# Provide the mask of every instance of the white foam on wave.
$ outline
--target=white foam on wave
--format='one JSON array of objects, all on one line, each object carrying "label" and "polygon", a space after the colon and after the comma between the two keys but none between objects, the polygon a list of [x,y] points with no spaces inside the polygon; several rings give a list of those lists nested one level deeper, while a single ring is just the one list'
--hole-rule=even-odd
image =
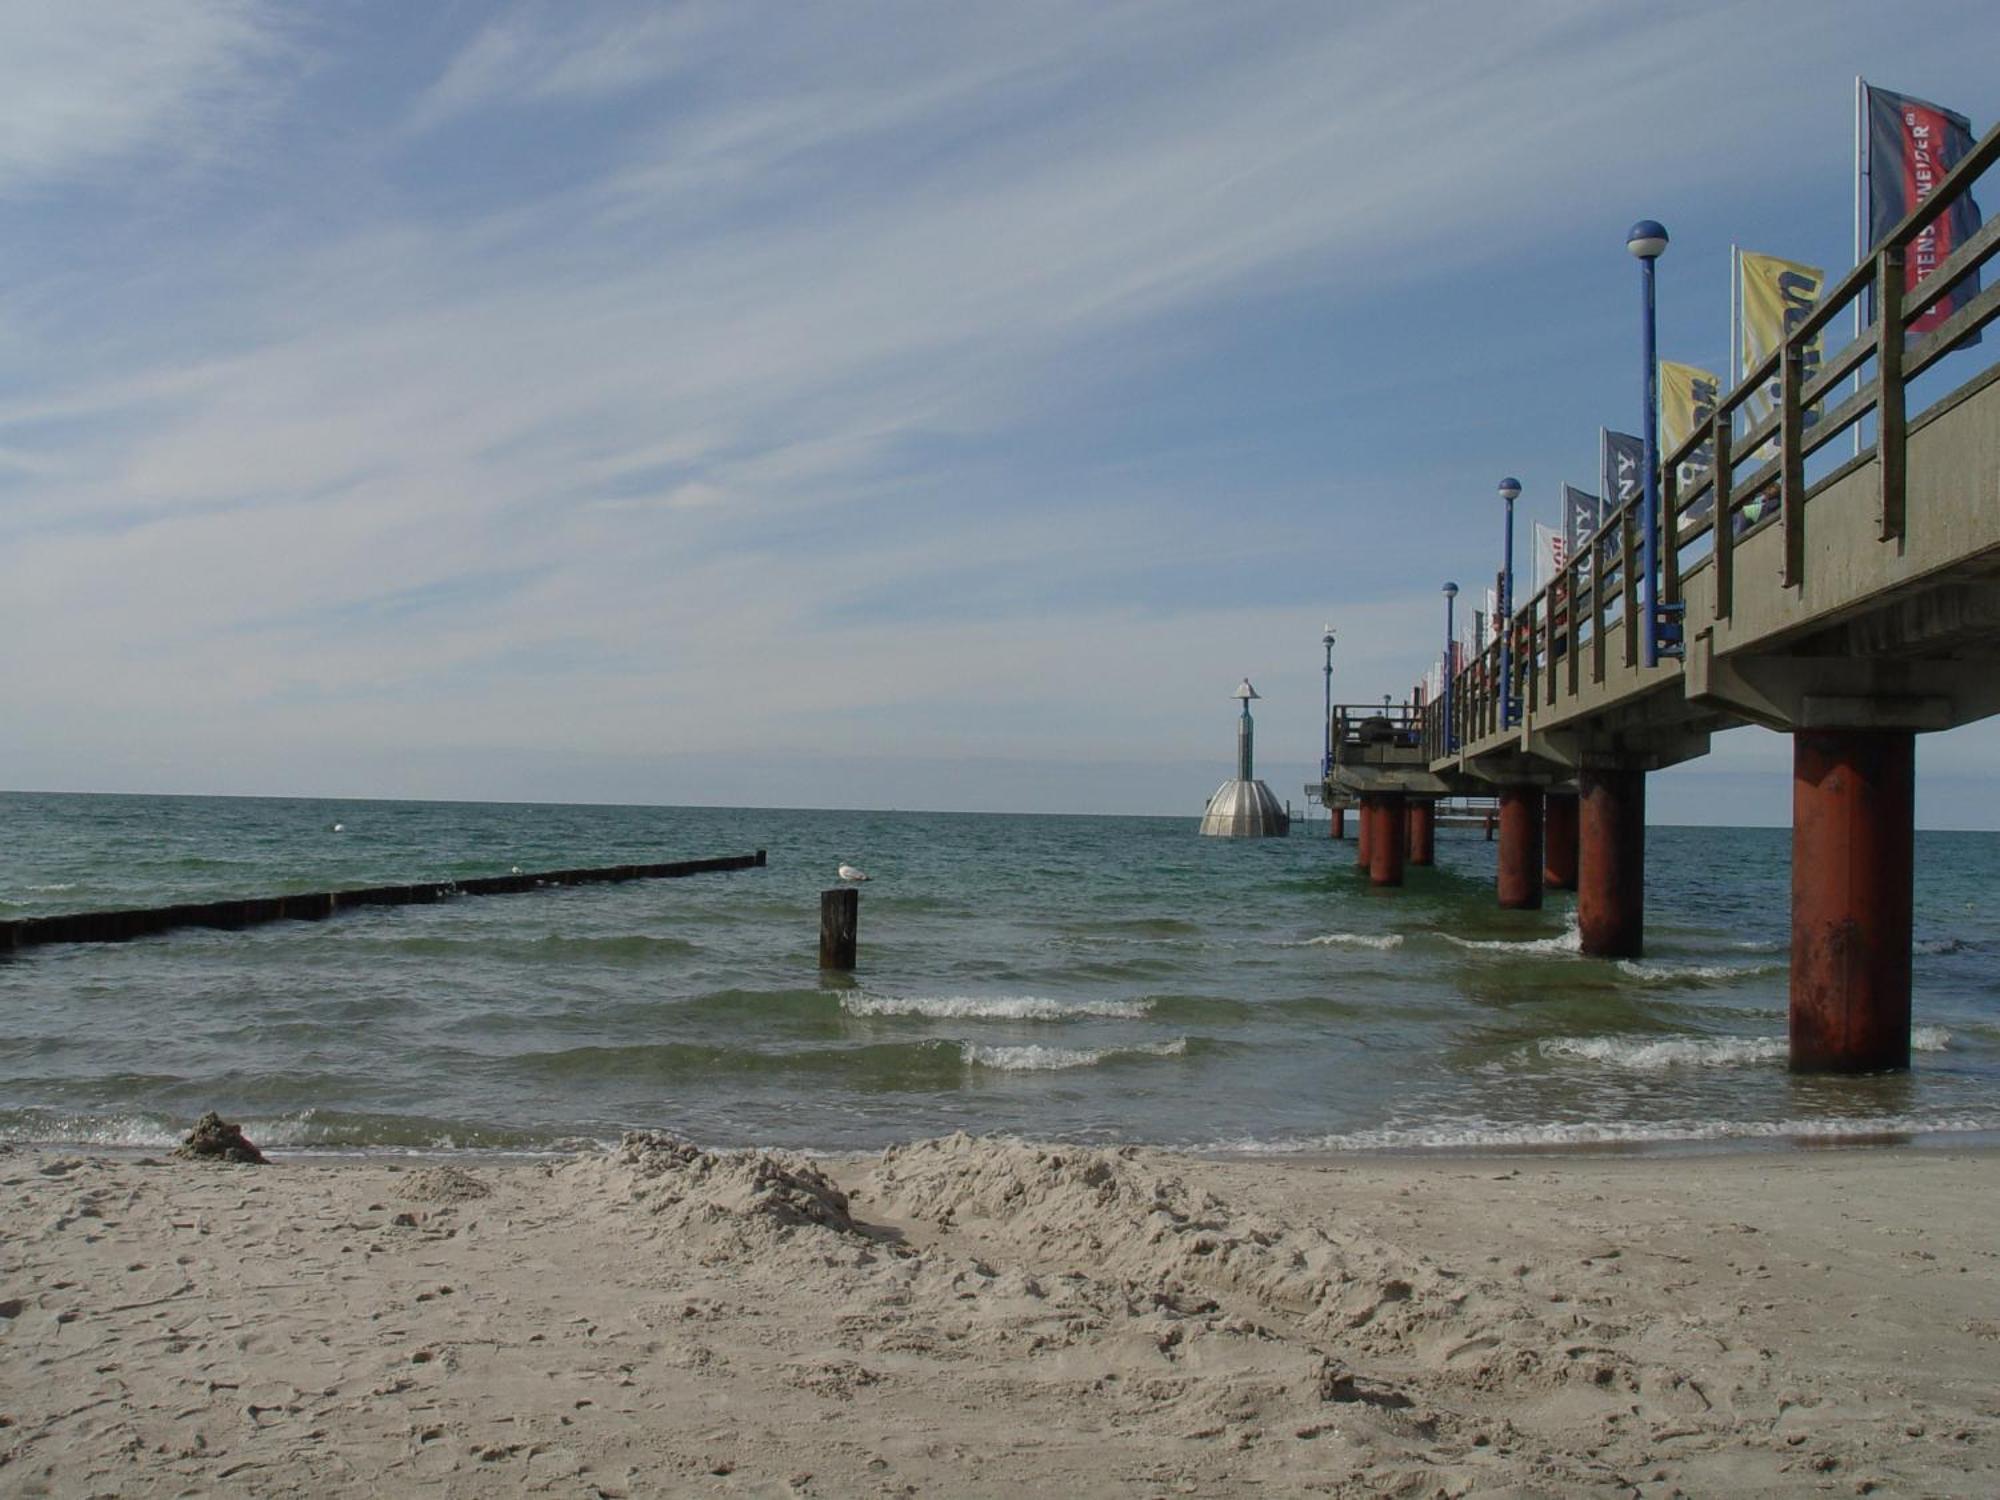
[{"label": "white foam on wave", "polygon": [[141,1115],[81,1118],[62,1116],[50,1116],[0,1127],[0,1143],[19,1145],[56,1145],[134,1148],[171,1148],[179,1145],[186,1133],[184,1127],[178,1134],[161,1121]]},{"label": "white foam on wave", "polygon": [[1724,983],[1784,970],[1788,965],[1778,962],[1739,964],[1707,963],[1675,963],[1657,960],[1622,960],[1617,964],[1620,971],[1631,977],[1642,981],[1664,983],[1680,983],[1693,982]]},{"label": "white foam on wave", "polygon": [[1470,939],[1443,932],[1435,935],[1454,945],[1469,950],[1543,956],[1562,954],[1577,955],[1581,952],[1580,929],[1573,922],[1561,934],[1537,939]]},{"label": "white foam on wave", "polygon": [[1848,1141],[2000,1131],[2000,1113],[1989,1117],[1966,1116],[1923,1118],[1910,1116],[1801,1118],[1767,1121],[1585,1121],[1528,1124],[1469,1119],[1412,1127],[1389,1127],[1282,1141],[1247,1139],[1216,1142],[1198,1149],[1249,1155],[1292,1155],[1320,1153],[1578,1148],[1582,1147],[1766,1140]]},{"label": "white foam on wave", "polygon": [[1030,996],[887,996],[853,995],[842,998],[842,1010],[856,1017],[911,1016],[950,1020],[1056,1021],[1081,1018],[1142,1019],[1152,1011],[1149,1001],[1091,1000],[1062,1000]]},{"label": "white foam on wave", "polygon": [[968,1064],[1004,1071],[1058,1071],[1097,1065],[1111,1058],[1139,1055],[1169,1057],[1185,1055],[1188,1040],[1184,1037],[1165,1042],[1118,1048],[1089,1049],[1056,1047],[1037,1044],[1013,1045],[962,1044],[963,1057]]},{"label": "white foam on wave", "polygon": [[[1552,1037],[1537,1044],[1537,1050],[1546,1058],[1582,1061],[1637,1071],[1658,1071],[1682,1067],[1726,1067],[1787,1061],[1790,1047],[1786,1037],[1714,1037],[1692,1036],[1644,1039],[1629,1037]],[[1912,1027],[1911,1046],[1917,1052],[1942,1052],[1948,1049],[1952,1035],[1946,1028],[1935,1026]]]},{"label": "white foam on wave", "polygon": [[45,892],[58,892],[76,889],[76,882],[54,882],[56,883],[32,884],[26,887],[27,891],[40,893]]},{"label": "white foam on wave", "polygon": [[1537,1044],[1543,1057],[1584,1061],[1642,1071],[1656,1071],[1676,1067],[1730,1066],[1786,1060],[1789,1046],[1783,1037],[1685,1037],[1642,1039],[1626,1037],[1553,1037]]},{"label": "white foam on wave", "polygon": [[1336,932],[1313,937],[1299,942],[1288,943],[1284,946],[1345,946],[1385,951],[1401,947],[1405,939],[1399,934],[1371,934]]}]

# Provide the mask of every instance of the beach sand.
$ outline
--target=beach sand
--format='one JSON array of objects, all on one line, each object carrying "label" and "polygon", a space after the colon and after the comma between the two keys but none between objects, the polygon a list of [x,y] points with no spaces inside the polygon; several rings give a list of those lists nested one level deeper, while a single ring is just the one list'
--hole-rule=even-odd
[{"label": "beach sand", "polygon": [[849,1159],[710,1155],[663,1137],[630,1137],[620,1150],[546,1164],[281,1160],[263,1167],[18,1148],[0,1160],[0,1494],[29,1495],[660,1495],[1450,1495],[1995,1494],[2000,1486],[2000,1156],[1985,1150],[1894,1147],[1661,1157],[1514,1157],[1235,1161],[947,1139]]}]

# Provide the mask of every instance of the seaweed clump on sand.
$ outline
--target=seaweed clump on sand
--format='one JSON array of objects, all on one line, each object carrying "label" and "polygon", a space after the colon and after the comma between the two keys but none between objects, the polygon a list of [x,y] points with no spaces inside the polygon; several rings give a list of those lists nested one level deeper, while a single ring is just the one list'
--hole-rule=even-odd
[{"label": "seaweed clump on sand", "polygon": [[213,1110],[202,1116],[176,1152],[177,1156],[187,1159],[219,1158],[231,1162],[251,1164],[267,1164],[267,1158],[244,1135],[240,1126],[225,1121]]}]

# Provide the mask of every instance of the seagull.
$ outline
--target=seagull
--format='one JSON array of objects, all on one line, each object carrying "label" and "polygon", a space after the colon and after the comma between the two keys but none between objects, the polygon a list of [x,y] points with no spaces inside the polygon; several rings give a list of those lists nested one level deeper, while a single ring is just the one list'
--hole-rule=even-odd
[{"label": "seagull", "polygon": [[864,882],[871,879],[866,873],[858,868],[844,863],[838,866],[838,876],[842,881],[857,882]]}]

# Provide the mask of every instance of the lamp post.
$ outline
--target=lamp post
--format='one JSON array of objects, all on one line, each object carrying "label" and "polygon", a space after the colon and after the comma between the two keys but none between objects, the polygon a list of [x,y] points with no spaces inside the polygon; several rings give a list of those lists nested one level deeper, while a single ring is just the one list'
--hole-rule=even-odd
[{"label": "lamp post", "polygon": [[1448,580],[1443,586],[1442,591],[1447,603],[1447,627],[1445,639],[1445,653],[1443,705],[1444,745],[1446,754],[1453,753],[1458,748],[1453,717],[1454,689],[1454,628],[1455,600],[1459,591],[1457,583]]},{"label": "lamp post", "polygon": [[1330,623],[1325,626],[1322,641],[1325,652],[1324,678],[1325,688],[1325,705],[1323,737],[1323,781],[1330,773],[1333,754],[1333,730],[1331,712],[1331,693],[1332,653],[1336,638],[1334,629]]},{"label": "lamp post", "polygon": [[1644,624],[1642,635],[1643,664],[1649,668],[1657,664],[1660,614],[1658,595],[1658,468],[1655,264],[1669,242],[1667,231],[1657,221],[1641,220],[1628,231],[1627,249],[1641,262],[1643,295],[1642,340],[1643,362],[1643,455],[1641,536]]},{"label": "lamp post", "polygon": [[1513,634],[1512,625],[1514,504],[1522,489],[1519,479],[1510,476],[1501,480],[1497,491],[1505,505],[1505,526],[1503,542],[1503,569],[1501,574],[1496,627],[1501,639],[1501,723],[1510,728],[1515,722],[1512,682],[1512,656]]}]

